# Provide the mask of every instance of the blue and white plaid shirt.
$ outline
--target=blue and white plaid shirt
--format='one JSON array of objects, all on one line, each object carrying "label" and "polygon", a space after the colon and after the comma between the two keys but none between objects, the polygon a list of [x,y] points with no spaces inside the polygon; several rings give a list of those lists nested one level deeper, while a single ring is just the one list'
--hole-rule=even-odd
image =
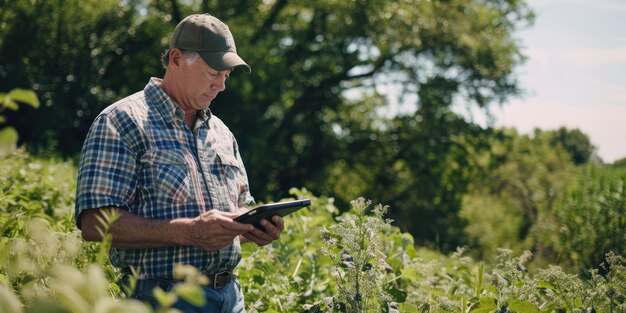
[{"label": "blue and white plaid shirt", "polygon": [[[143,90],[117,102],[102,111],[92,124],[83,146],[78,175],[75,215],[79,227],[79,215],[83,210],[95,208],[116,207],[127,210],[134,214],[151,219],[193,218],[211,209],[230,212],[253,202],[249,189],[247,176],[234,136],[221,120],[211,114],[210,110],[200,111],[193,131],[184,121],[184,111],[160,89],[160,79],[152,78]],[[207,252],[193,246],[143,249],[128,249],[112,248],[110,256],[112,263],[116,266],[124,268],[131,266],[139,270],[142,278],[153,277],[172,279],[173,264],[179,263],[192,265],[208,274],[227,269],[234,269],[241,257],[240,241],[236,238],[232,244],[216,252]]]}]

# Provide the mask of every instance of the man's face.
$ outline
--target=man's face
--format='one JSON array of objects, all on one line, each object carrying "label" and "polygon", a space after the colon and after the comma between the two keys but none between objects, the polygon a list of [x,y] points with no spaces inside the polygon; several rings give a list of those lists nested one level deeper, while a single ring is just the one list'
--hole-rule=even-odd
[{"label": "man's face", "polygon": [[218,93],[224,90],[226,81],[231,71],[217,71],[207,65],[201,58],[197,58],[193,63],[189,64],[183,58],[181,66],[182,66],[179,85],[182,91],[182,105],[193,108],[197,110],[208,108],[212,100],[216,97]]}]

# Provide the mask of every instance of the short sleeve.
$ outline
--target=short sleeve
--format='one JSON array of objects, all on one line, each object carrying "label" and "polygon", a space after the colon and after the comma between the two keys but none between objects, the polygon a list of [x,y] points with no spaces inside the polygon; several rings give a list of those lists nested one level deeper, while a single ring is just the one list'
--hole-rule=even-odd
[{"label": "short sleeve", "polygon": [[82,148],[77,181],[77,190],[75,206],[75,214],[76,224],[80,229],[80,215],[84,210],[96,208],[111,207],[128,208],[128,204],[133,196],[137,182],[136,167],[137,169],[136,157],[120,135],[119,128],[111,118],[115,115],[102,114],[96,118],[89,131]]}]

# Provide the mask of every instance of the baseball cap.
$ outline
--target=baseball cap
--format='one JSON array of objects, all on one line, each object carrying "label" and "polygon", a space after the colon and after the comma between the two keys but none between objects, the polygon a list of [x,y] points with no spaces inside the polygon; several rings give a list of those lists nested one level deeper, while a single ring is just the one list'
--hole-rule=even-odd
[{"label": "baseball cap", "polygon": [[170,40],[169,48],[176,48],[186,51],[193,51],[197,52],[207,65],[216,70],[221,71],[229,70],[238,67],[249,73],[251,72],[250,66],[237,54],[234,39],[227,25],[215,17],[205,12],[205,14],[194,14],[186,17],[177,25]]}]

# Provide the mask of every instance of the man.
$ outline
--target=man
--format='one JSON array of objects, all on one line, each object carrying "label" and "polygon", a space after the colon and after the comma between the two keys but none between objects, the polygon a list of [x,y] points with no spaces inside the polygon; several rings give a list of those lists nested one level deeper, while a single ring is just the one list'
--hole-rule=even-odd
[{"label": "man", "polygon": [[180,263],[194,266],[209,277],[210,283],[203,288],[208,304],[201,309],[181,300],[174,307],[191,312],[244,312],[241,289],[233,272],[241,257],[240,242],[251,241],[262,247],[278,239],[284,228],[283,220],[277,216],[262,222],[264,230],[233,221],[253,199],[250,194],[247,176],[234,136],[221,120],[211,114],[209,104],[224,89],[226,81],[232,70],[238,68],[250,73],[250,67],[237,55],[234,41],[228,26],[209,14],[196,14],[183,19],[175,29],[170,42],[170,48],[163,58],[166,71],[163,79],[151,78],[143,90],[117,102],[105,109],[94,121],[84,143],[79,169],[75,212],[77,224],[85,240],[98,241],[102,239],[100,221],[107,210],[114,210],[120,215],[107,229],[112,236],[111,262],[125,273],[135,270],[139,272],[139,279],[133,297],[157,306],[151,292],[156,286],[169,291],[174,285],[173,266]]}]

